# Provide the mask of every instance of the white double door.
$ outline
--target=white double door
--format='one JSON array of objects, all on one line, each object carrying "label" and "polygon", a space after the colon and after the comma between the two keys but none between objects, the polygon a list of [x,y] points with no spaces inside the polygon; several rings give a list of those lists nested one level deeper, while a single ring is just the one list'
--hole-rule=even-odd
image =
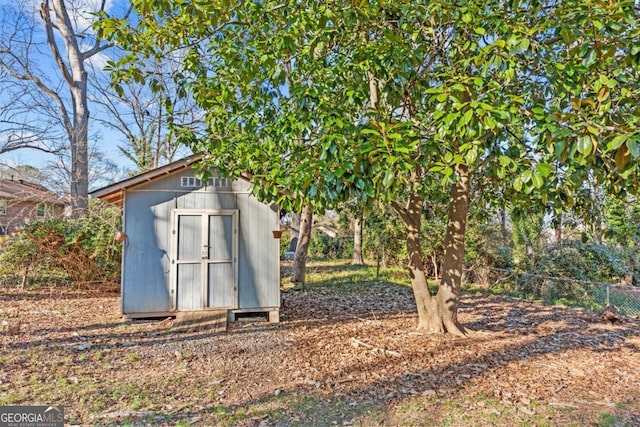
[{"label": "white double door", "polygon": [[237,275],[238,210],[233,210],[175,210],[173,217],[173,250],[171,268],[172,279],[173,309],[179,311],[225,308],[235,308],[237,304]]}]

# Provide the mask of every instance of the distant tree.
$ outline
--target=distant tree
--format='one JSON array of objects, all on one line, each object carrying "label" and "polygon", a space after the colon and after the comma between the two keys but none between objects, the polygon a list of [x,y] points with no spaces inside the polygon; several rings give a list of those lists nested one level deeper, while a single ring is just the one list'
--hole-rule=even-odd
[{"label": "distant tree", "polygon": [[363,250],[363,238],[364,216],[363,212],[359,210],[353,217],[353,253],[351,263],[353,265],[364,265]]},{"label": "distant tree", "polygon": [[12,179],[17,180],[21,179],[30,182],[49,187],[48,176],[44,172],[39,169],[29,165],[19,165],[11,166],[4,164],[6,165],[0,165],[0,177],[6,179]]},{"label": "distant tree", "polygon": [[545,212],[541,209],[525,209],[517,207],[511,211],[511,219],[514,256],[514,264],[526,267],[531,257],[547,243],[544,234],[544,218]]},{"label": "distant tree", "polygon": [[626,247],[631,248],[637,247],[640,243],[640,201],[636,195],[628,194],[617,197],[608,195],[605,199],[605,205],[604,209],[605,213],[606,228],[605,232],[606,240],[615,244],[620,244]]},{"label": "distant tree", "polygon": [[[47,152],[55,152],[59,150],[63,140],[68,137],[57,111],[62,100],[54,90],[58,88],[58,83],[50,79],[48,73],[41,68],[47,54],[42,53],[46,48],[46,36],[32,4],[25,1],[0,4],[0,84],[2,88],[0,99],[0,152],[4,153],[27,148]],[[36,110],[44,114],[35,115]],[[38,85],[44,89],[39,91]]]}]

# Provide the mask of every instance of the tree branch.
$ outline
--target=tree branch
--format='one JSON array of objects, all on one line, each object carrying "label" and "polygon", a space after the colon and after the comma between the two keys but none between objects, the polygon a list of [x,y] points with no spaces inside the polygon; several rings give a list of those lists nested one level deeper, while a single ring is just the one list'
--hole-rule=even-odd
[{"label": "tree branch", "polygon": [[62,99],[59,94],[49,87],[39,78],[33,74],[30,70],[26,69],[24,75],[12,69],[7,67],[6,70],[11,76],[18,80],[29,81],[33,82],[41,91],[47,95],[58,105],[65,128],[69,132],[72,130],[73,126],[67,109]]},{"label": "tree branch", "polygon": [[47,37],[47,42],[53,54],[55,62],[62,73],[64,78],[69,85],[73,85],[73,78],[71,74],[63,60],[60,52],[58,46],[55,41],[55,37],[53,31],[55,27],[50,16],[51,11],[48,0],[44,0],[41,5],[40,14],[43,20],[44,20]]},{"label": "tree branch", "polygon": [[100,44],[100,39],[97,39],[95,44],[90,50],[83,52],[81,52],[82,60],[87,59],[105,50],[115,46],[115,43],[107,43],[103,45]]},{"label": "tree branch", "polygon": [[392,207],[396,210],[405,223],[407,222],[408,216],[407,209],[399,204],[397,201],[393,200],[390,203]]}]

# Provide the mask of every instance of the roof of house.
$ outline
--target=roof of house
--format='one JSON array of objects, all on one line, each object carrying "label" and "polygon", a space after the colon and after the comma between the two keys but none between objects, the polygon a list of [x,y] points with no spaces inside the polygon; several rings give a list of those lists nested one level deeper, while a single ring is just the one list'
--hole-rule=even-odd
[{"label": "roof of house", "polygon": [[7,179],[0,179],[0,199],[11,200],[26,201],[36,203],[47,203],[52,204],[63,205],[66,203],[52,191],[43,186],[20,179],[19,180]]},{"label": "roof of house", "polygon": [[[124,198],[125,191],[146,183],[153,181],[176,172],[190,167],[201,160],[205,155],[201,152],[188,157],[140,174],[116,183],[92,191],[90,195],[112,204],[122,207]],[[247,179],[243,175],[242,178]]]}]

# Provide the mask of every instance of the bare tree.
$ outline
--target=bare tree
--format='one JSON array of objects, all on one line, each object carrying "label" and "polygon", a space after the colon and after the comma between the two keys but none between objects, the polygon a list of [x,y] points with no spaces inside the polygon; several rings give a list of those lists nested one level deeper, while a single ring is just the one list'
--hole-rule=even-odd
[{"label": "bare tree", "polygon": [[[109,184],[117,181],[125,177],[126,173],[112,160],[99,151],[93,143],[89,148],[89,162],[88,177],[90,182],[94,188]],[[54,159],[46,163],[41,169],[46,176],[47,186],[58,193],[63,194],[70,185],[71,171],[71,164],[70,151],[66,150],[58,153]]]},{"label": "bare tree", "polygon": [[[16,3],[12,5],[0,5],[0,88],[0,154],[23,149],[32,149],[50,153],[58,151],[63,143],[65,133],[53,98],[45,91],[38,90],[37,85],[58,90],[60,85],[51,79],[49,74],[40,67],[44,40],[37,35],[43,31],[37,27],[37,19],[24,3]],[[39,76],[37,82],[28,79],[28,75]]]},{"label": "bare tree", "polygon": [[[7,132],[4,128],[0,130],[5,135],[17,135],[12,138],[4,135],[3,140],[49,151],[68,148],[70,153],[69,188],[73,215],[78,215],[86,211],[89,182],[89,134],[88,79],[87,62],[111,46],[97,38],[91,27],[93,17],[87,13],[89,5],[83,2],[66,2],[62,0],[42,0],[37,17],[27,1],[12,5],[3,5],[3,28],[0,39],[0,66],[6,79],[14,85],[10,102],[24,102],[22,114],[15,125],[32,125],[18,132]],[[105,11],[106,0],[101,0],[97,12]],[[20,93],[28,95],[24,101],[20,97]],[[48,117],[42,122],[40,117]]]},{"label": "bare tree", "polygon": [[0,164],[0,178],[16,180],[22,180],[48,187],[48,183],[49,181],[47,175],[39,169],[29,165],[22,165]]},{"label": "bare tree", "polygon": [[180,148],[178,141],[171,132],[171,124],[186,127],[197,133],[203,126],[202,111],[192,99],[175,87],[173,73],[177,72],[175,53],[168,53],[162,58],[140,58],[147,66],[146,75],[155,82],[155,93],[146,85],[131,81],[119,85],[119,91],[113,88],[110,81],[104,73],[92,73],[90,99],[106,113],[96,118],[99,122],[124,136],[126,144],[117,146],[121,153],[135,164],[138,172],[143,172],[173,161]]}]

